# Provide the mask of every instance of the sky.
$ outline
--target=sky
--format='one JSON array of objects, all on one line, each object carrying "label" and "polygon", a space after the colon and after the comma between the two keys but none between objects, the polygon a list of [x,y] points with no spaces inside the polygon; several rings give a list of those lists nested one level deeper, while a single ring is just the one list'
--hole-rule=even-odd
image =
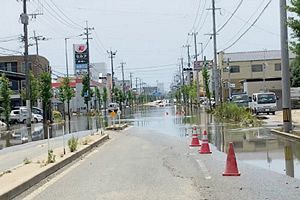
[{"label": "sky", "polygon": [[[46,57],[55,72],[65,73],[65,47],[64,38],[71,37],[68,41],[68,50],[69,64],[73,63],[73,55],[72,44],[84,43],[83,37],[76,37],[84,32],[87,20],[90,27],[95,29],[91,31],[90,50],[90,62],[106,62],[110,70],[110,61],[106,50],[117,51],[114,63],[116,76],[121,79],[121,73],[120,62],[125,62],[125,78],[129,80],[129,72],[133,73],[133,78],[137,77],[149,85],[155,85],[157,81],[165,83],[165,89],[171,83],[174,73],[178,70],[179,58],[183,56],[185,64],[187,60],[187,49],[182,46],[188,44],[193,45],[192,37],[187,34],[193,31],[197,33],[198,50],[201,44],[205,47],[204,52],[208,59],[213,59],[213,42],[210,38],[212,27],[211,0],[84,0],[30,0],[28,4],[28,13],[43,13],[30,21],[29,28],[29,36],[33,37],[33,31],[48,39],[39,43],[39,54]],[[216,0],[216,17],[217,31],[227,21],[240,3],[242,4],[228,23],[217,33],[217,50],[221,51],[230,46],[253,22],[270,0]],[[224,52],[233,52],[263,50],[280,50],[279,0],[271,0],[270,4],[254,26],[234,45]],[[2,9],[0,21],[0,47],[23,53],[22,43],[16,40],[22,34],[23,28],[18,16],[22,13],[22,2],[15,0],[0,0]],[[11,54],[13,51],[6,51],[0,48],[0,54]],[[35,54],[35,46],[30,46],[29,54]],[[191,48],[191,54],[194,55],[194,48]]]}]

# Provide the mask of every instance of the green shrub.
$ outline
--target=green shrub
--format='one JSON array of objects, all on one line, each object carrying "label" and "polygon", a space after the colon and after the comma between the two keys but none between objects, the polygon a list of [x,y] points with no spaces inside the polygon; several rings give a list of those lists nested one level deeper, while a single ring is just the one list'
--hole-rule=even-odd
[{"label": "green shrub", "polygon": [[225,103],[216,108],[213,113],[219,120],[224,121],[238,122],[242,125],[244,126],[253,125],[258,125],[260,124],[258,120],[251,114],[249,110],[243,107],[239,107],[237,104],[233,103]]},{"label": "green shrub", "polygon": [[49,150],[48,153],[48,157],[47,164],[52,163],[56,162],[55,161],[55,157],[56,157],[53,152],[53,150]]},{"label": "green shrub", "polygon": [[62,114],[58,111],[53,111],[53,117],[55,122],[59,122],[62,121]]},{"label": "green shrub", "polygon": [[73,135],[72,138],[68,140],[68,145],[71,152],[73,152],[77,150],[78,142],[78,138],[75,138]]}]

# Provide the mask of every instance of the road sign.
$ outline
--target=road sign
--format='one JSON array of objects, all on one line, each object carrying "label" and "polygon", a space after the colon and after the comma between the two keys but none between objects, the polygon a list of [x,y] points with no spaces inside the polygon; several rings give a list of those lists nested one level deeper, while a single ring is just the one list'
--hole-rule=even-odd
[{"label": "road sign", "polygon": [[116,114],[113,110],[111,113],[110,111],[110,116],[113,118],[117,117],[116,116]]},{"label": "road sign", "polygon": [[119,115],[121,115],[121,110],[118,110],[117,113]]}]

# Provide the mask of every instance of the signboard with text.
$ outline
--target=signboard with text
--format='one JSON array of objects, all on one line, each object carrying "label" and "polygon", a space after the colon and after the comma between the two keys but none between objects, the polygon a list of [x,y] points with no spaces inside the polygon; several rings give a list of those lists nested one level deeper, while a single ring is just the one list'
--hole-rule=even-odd
[{"label": "signboard with text", "polygon": [[75,44],[73,45],[74,53],[74,58],[75,74],[78,75],[82,75],[87,73],[88,71],[88,52],[87,45],[85,44]]}]

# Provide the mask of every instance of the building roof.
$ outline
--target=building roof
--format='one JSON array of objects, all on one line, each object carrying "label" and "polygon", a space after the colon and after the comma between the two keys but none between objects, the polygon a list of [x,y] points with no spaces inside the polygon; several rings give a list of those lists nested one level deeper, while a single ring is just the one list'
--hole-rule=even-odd
[{"label": "building roof", "polygon": [[[281,51],[279,50],[267,50],[265,51],[256,51],[242,52],[228,53],[224,53],[224,55],[223,60],[226,61],[229,57],[229,59],[231,62],[236,61],[250,61],[269,60],[281,60]],[[295,54],[294,54],[290,51],[289,53],[290,59],[295,58]]]}]

